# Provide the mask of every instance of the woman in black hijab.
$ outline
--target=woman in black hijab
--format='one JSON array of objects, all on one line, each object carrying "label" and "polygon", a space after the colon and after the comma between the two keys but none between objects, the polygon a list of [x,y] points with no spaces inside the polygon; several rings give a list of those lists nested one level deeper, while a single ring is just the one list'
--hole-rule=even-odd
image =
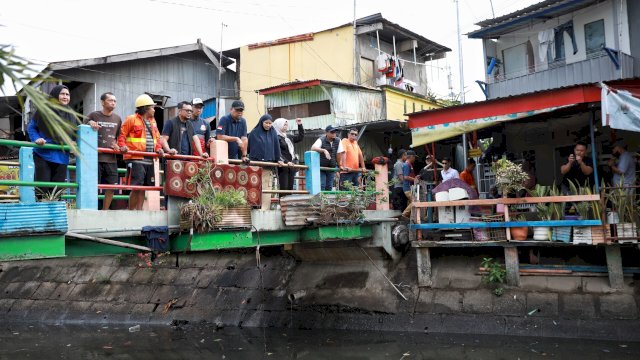
[{"label": "woman in black hijab", "polygon": [[[57,85],[50,91],[50,101],[68,109],[68,111],[57,109],[53,111],[62,118],[65,123],[54,123],[55,119],[50,119],[40,111],[36,111],[28,126],[28,134],[31,140],[39,145],[50,144],[64,144],[59,135],[53,130],[54,126],[67,132],[69,136],[73,139],[75,138],[75,131],[77,123],[75,117],[71,114],[69,106],[70,98],[70,93],[68,87],[61,85]],[[69,160],[69,153],[62,150],[35,148],[34,151],[35,175],[35,181],[50,182],[65,182]]]},{"label": "woman in black hijab", "polygon": [[250,133],[248,138],[249,148],[249,158],[253,161],[277,162],[281,166],[285,165],[281,160],[280,144],[279,143],[277,132],[273,127],[273,120],[271,116],[265,113],[260,119],[258,123]]}]

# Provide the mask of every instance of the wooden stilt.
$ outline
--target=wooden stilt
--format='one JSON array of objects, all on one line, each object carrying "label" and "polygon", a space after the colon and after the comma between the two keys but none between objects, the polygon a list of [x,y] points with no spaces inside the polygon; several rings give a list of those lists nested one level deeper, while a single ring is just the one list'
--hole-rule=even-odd
[{"label": "wooden stilt", "polygon": [[506,276],[507,284],[510,286],[520,286],[519,275],[519,266],[518,251],[517,247],[513,246],[504,246],[505,261],[506,271],[507,272]]},{"label": "wooden stilt", "polygon": [[432,267],[430,257],[430,249],[427,247],[420,247],[416,249],[417,258],[418,276],[418,285],[421,287],[430,287],[433,285],[432,274]]},{"label": "wooden stilt", "polygon": [[624,287],[624,282],[621,255],[620,244],[612,244],[605,247],[607,264],[608,274],[609,275],[610,287],[616,289],[620,289]]}]

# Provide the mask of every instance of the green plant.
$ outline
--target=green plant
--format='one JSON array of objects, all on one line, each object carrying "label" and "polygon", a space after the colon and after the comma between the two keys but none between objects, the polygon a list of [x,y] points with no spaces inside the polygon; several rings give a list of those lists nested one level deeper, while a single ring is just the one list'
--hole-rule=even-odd
[{"label": "green plant", "polygon": [[504,197],[509,194],[517,192],[524,189],[523,183],[529,179],[528,174],[523,170],[521,165],[512,162],[504,158],[496,161],[492,166],[496,176],[496,185],[501,191]]},{"label": "green plant", "polygon": [[[585,220],[590,218],[591,216],[590,212],[592,207],[590,203],[585,201],[576,201],[578,202],[573,202],[573,206],[576,210],[581,219]],[[572,195],[590,195],[592,190],[587,186],[580,186],[573,182],[569,180],[569,190]]]},{"label": "green plant", "polygon": [[44,190],[40,188],[36,188],[36,191],[41,202],[51,202],[60,201],[63,194],[64,194],[65,190],[66,189],[62,188],[58,189],[57,186],[55,187],[49,191]]},{"label": "green plant", "polygon": [[638,211],[637,204],[633,195],[632,196],[626,188],[610,188],[606,194],[606,199],[612,206],[612,210],[616,212],[620,223],[630,223],[634,222]]},{"label": "green plant", "polygon": [[[356,223],[362,221],[364,217],[364,211],[370,204],[375,203],[377,195],[375,181],[375,174],[372,172],[368,172],[362,175],[365,184],[364,189],[360,189],[349,182],[345,182],[342,189],[344,190],[329,194],[321,193],[313,198],[311,202],[319,215],[317,222],[326,224],[331,223]],[[381,200],[386,202],[386,199]]]},{"label": "green plant", "polygon": [[[562,220],[564,217],[564,211],[566,203],[564,202],[555,202],[553,203],[549,203],[550,212],[551,216],[550,220]],[[549,195],[552,196],[561,196],[562,194],[560,189],[555,185],[550,188]]]},{"label": "green plant", "polygon": [[200,164],[199,168],[195,175],[190,178],[187,183],[196,185],[198,191],[197,195],[193,197],[191,201],[180,208],[180,216],[181,220],[189,223],[187,227],[191,228],[200,233],[212,231],[222,219],[222,214],[225,209],[242,206],[246,206],[247,202],[244,193],[235,189],[222,191],[215,190],[211,184],[210,174],[213,167],[210,162],[207,161]]},{"label": "green plant", "polygon": [[[539,218],[544,221],[548,221],[552,219],[553,213],[552,215],[553,210],[550,203],[538,203],[534,206],[536,207],[536,212]],[[528,190],[529,195],[533,197],[545,197],[549,195],[550,191],[550,187],[538,184],[536,184],[534,189]]]},{"label": "green plant", "polygon": [[499,263],[492,258],[483,258],[481,265],[484,268],[485,272],[482,277],[482,281],[488,284],[492,284],[496,286],[493,293],[497,296],[501,296],[504,292],[504,289],[498,284],[503,284],[506,278],[506,270],[505,266]]},{"label": "green plant", "polygon": [[17,96],[22,108],[24,108],[25,98],[31,101],[34,107],[46,118],[52,120],[46,123],[50,128],[50,132],[55,135],[65,144],[70,146],[73,152],[78,153],[76,144],[71,137],[75,127],[64,120],[59,114],[61,112],[67,112],[74,116],[80,124],[83,115],[74,111],[68,107],[64,107],[55,101],[50,101],[49,96],[30,84],[33,83],[58,83],[60,80],[50,77],[31,77],[27,75],[30,73],[37,73],[36,65],[26,59],[15,54],[15,50],[8,45],[4,45],[0,44],[0,92],[5,93],[5,88],[6,82],[10,83],[14,89],[18,90]]}]

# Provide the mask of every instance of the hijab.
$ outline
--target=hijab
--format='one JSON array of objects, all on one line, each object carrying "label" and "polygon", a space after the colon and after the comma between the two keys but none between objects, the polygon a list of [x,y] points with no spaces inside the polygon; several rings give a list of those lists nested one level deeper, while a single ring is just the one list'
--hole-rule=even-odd
[{"label": "hijab", "polygon": [[[57,85],[49,92],[49,101],[67,109],[68,111],[64,111],[60,109],[53,109],[53,111],[72,127],[64,126],[63,129],[70,137],[74,138],[77,122],[76,118],[69,111],[72,111],[68,105],[63,105],[59,103],[59,95],[62,90],[65,89],[69,90],[67,86],[63,85]],[[59,143],[62,141],[58,135],[53,131],[51,121],[54,119],[49,119],[45,117],[37,110],[33,117],[39,130],[46,137],[53,140],[54,142]]]},{"label": "hijab", "polygon": [[264,129],[263,124],[267,120],[272,121],[272,117],[266,113],[265,115],[261,116],[258,124],[254,127],[249,135],[249,154],[251,160],[266,161],[279,161],[281,156],[277,132],[272,126],[268,131]]},{"label": "hijab", "polygon": [[293,143],[284,130],[284,126],[288,121],[289,120],[283,118],[279,118],[274,121],[274,123],[273,127],[276,128],[278,135],[284,139],[287,145],[290,154],[293,159],[295,156],[295,152]]}]

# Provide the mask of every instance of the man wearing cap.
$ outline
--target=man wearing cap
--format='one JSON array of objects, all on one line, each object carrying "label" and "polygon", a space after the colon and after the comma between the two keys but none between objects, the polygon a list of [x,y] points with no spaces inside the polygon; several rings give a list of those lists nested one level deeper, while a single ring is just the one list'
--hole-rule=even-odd
[{"label": "man wearing cap", "polygon": [[247,152],[247,145],[248,141],[246,120],[242,116],[244,109],[244,103],[239,100],[234,100],[231,106],[230,113],[221,118],[217,126],[216,139],[226,141],[228,144],[228,159],[239,159],[241,154],[241,159],[244,161],[248,161]]},{"label": "man wearing cap", "polygon": [[612,151],[613,158],[610,159],[607,164],[611,169],[613,173],[612,186],[631,186],[635,185],[635,180],[636,164],[632,155],[627,150],[627,146],[621,141],[619,141],[614,144]]},{"label": "man wearing cap", "polygon": [[405,195],[407,199],[407,206],[404,210],[402,214],[403,217],[408,219],[410,217],[412,208],[412,200],[411,187],[415,181],[415,173],[413,167],[416,157],[416,153],[412,150],[408,150],[406,153],[406,159],[403,165],[403,190]]},{"label": "man wearing cap", "polygon": [[[337,129],[331,125],[328,125],[325,130],[325,135],[316,140],[316,142],[312,145],[311,150],[320,153],[320,166],[325,167],[336,168],[338,164],[338,154],[342,154],[344,151],[341,139],[337,137]],[[321,171],[321,190],[326,191],[332,190],[334,181],[335,171]]]},{"label": "man wearing cap", "polygon": [[339,160],[341,170],[340,177],[340,188],[344,190],[345,182],[350,182],[354,187],[359,187],[360,183],[360,172],[349,172],[349,170],[355,170],[359,169],[363,171],[365,170],[365,164],[362,151],[357,141],[358,137],[358,129],[354,128],[350,128],[348,134],[348,138],[341,141],[343,149],[345,150]]},{"label": "man wearing cap", "polygon": [[201,116],[204,107],[204,103],[202,99],[198,98],[194,98],[191,103],[193,111],[191,118],[194,134],[198,137],[200,148],[198,148],[198,144],[194,142],[194,149],[193,154],[204,157],[208,157],[208,145],[210,140],[211,128],[208,122],[205,121]]}]

